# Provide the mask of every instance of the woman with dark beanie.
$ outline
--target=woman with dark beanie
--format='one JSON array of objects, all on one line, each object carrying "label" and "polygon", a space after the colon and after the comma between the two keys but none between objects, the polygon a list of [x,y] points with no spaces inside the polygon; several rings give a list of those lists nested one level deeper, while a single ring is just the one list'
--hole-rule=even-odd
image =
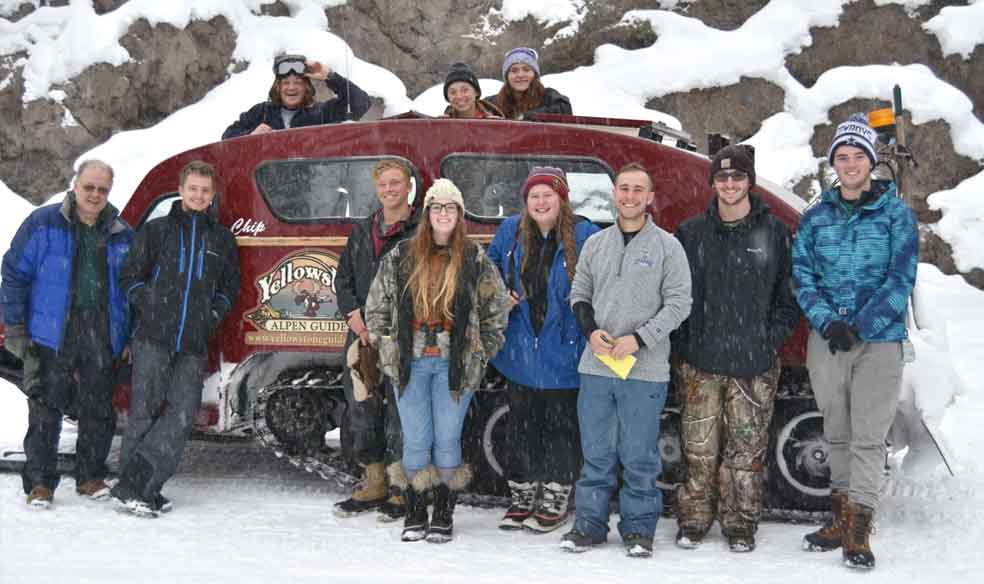
[{"label": "woman with dark beanie", "polygon": [[477,77],[466,63],[455,63],[451,67],[444,84],[444,97],[449,104],[444,113],[444,117],[459,118],[503,118],[502,112],[493,104],[480,98],[481,90]]}]

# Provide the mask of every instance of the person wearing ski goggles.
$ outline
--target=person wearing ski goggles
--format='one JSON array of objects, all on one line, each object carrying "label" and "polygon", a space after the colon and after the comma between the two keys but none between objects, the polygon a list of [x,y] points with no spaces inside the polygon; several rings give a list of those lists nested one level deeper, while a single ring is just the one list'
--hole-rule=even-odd
[{"label": "person wearing ski goggles", "polygon": [[[238,120],[229,126],[222,135],[222,140],[247,135],[270,133],[275,130],[342,122],[361,118],[371,105],[367,94],[358,86],[320,62],[307,59],[304,55],[289,54],[279,56],[274,60],[273,69],[275,78],[270,88],[267,101],[257,104],[241,114]],[[321,102],[316,101],[315,81],[324,82],[334,95],[331,99]]]}]

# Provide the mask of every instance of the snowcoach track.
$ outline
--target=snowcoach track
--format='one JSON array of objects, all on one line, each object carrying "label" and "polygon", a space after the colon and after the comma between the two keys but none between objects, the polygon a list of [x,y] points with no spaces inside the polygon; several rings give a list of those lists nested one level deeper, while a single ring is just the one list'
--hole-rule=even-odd
[{"label": "snowcoach track", "polygon": [[[352,489],[361,479],[354,473],[354,466],[346,460],[342,447],[329,447],[322,444],[312,445],[307,448],[299,448],[295,445],[286,444],[278,438],[276,429],[271,427],[268,414],[271,401],[280,392],[302,393],[306,395],[308,403],[314,403],[331,394],[341,395],[340,372],[328,370],[296,370],[283,373],[275,383],[261,389],[257,395],[252,418],[255,437],[278,458],[285,460],[292,466],[317,476],[341,490]],[[774,521],[801,523],[822,523],[830,514],[825,511],[811,511],[765,507],[763,511],[763,519]],[[465,492],[459,496],[459,503],[480,508],[503,508],[508,506],[509,498],[503,496]],[[668,508],[664,514],[669,516],[673,515],[672,508]]]},{"label": "snowcoach track", "polygon": [[254,405],[252,418],[255,437],[277,457],[285,460],[295,467],[316,475],[343,490],[352,488],[360,479],[351,472],[340,447],[332,448],[319,444],[314,447],[300,448],[296,445],[286,444],[277,436],[277,431],[269,425],[270,401],[282,392],[287,392],[307,394],[310,403],[320,402],[326,393],[338,393],[340,389],[337,374],[333,379],[319,371],[310,370],[302,372],[294,371],[284,372],[274,384],[264,387],[259,391]]}]

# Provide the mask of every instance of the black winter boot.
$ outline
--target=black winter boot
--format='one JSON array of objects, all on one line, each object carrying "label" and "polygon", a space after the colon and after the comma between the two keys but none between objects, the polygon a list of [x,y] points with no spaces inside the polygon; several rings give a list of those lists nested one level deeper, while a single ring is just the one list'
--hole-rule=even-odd
[{"label": "black winter boot", "polygon": [[406,513],[404,517],[404,526],[401,537],[402,541],[419,541],[427,536],[429,522],[426,497],[426,493],[418,492],[410,485],[404,491],[404,500],[406,504]]},{"label": "black winter boot", "polygon": [[448,543],[453,537],[453,517],[457,496],[457,491],[451,490],[447,484],[441,483],[433,489],[434,510],[431,524],[426,537],[427,541],[431,543]]},{"label": "black winter boot", "polygon": [[469,465],[458,466],[448,477],[445,470],[440,473],[446,481],[435,485],[433,490],[434,510],[430,527],[427,537],[427,541],[433,543],[446,543],[452,539],[453,525],[453,516],[458,494],[471,482],[472,472]]},{"label": "black winter boot", "polygon": [[429,466],[414,473],[413,479],[409,482],[400,461],[390,465],[387,470],[391,485],[402,490],[406,511],[404,518],[404,527],[401,538],[404,541],[418,541],[426,537],[429,524],[427,506],[427,494],[438,482],[438,473],[435,467]]}]

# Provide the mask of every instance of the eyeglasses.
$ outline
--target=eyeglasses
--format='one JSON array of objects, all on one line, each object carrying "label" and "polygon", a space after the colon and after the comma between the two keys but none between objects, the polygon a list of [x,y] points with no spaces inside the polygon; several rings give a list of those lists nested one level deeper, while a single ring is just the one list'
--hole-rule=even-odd
[{"label": "eyeglasses", "polygon": [[714,181],[720,183],[725,183],[730,179],[737,183],[748,179],[748,173],[743,171],[733,170],[731,171],[720,171],[716,173],[713,178]]},{"label": "eyeglasses", "polygon": [[451,202],[453,203],[431,203],[428,207],[429,212],[433,214],[440,214],[445,211],[448,214],[458,214],[458,204]]},{"label": "eyeglasses", "polygon": [[304,59],[285,59],[277,63],[276,71],[276,75],[278,78],[286,76],[291,74],[302,75],[304,74],[306,67]]}]

